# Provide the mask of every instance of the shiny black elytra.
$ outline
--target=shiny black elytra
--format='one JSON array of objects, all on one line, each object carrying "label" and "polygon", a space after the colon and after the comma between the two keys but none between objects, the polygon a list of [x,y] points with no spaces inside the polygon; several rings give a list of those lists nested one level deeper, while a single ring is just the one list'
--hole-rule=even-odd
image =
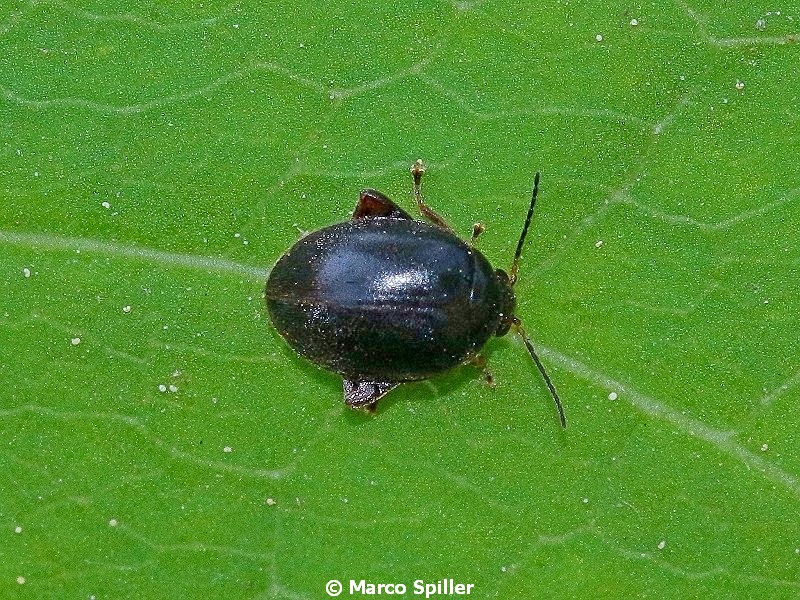
[{"label": "shiny black elytra", "polygon": [[402,382],[423,380],[469,361],[483,367],[480,351],[491,336],[503,336],[512,328],[520,335],[554,399],[562,427],[566,427],[564,412],[557,392],[514,311],[518,265],[538,194],[539,173],[536,173],[530,205],[509,272],[494,269],[474,244],[483,227],[476,223],[471,243],[464,243],[422,197],[420,186],[424,167],[420,159],[412,166],[413,190],[419,211],[431,224],[415,219],[377,190],[364,189],[351,219],[305,235],[277,261],[266,282],[265,297],[269,314],[276,329],[295,351],[310,361],[343,377],[344,399],[349,407],[373,409],[379,399]]}]

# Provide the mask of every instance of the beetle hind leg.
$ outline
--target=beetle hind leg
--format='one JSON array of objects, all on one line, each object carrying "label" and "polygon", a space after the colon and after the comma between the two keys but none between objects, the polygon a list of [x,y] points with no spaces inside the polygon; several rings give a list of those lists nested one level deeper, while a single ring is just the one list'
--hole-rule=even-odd
[{"label": "beetle hind leg", "polygon": [[378,400],[400,384],[397,382],[388,382],[358,381],[343,379],[344,400],[347,405],[352,408],[361,408],[369,410],[370,412],[374,411]]}]

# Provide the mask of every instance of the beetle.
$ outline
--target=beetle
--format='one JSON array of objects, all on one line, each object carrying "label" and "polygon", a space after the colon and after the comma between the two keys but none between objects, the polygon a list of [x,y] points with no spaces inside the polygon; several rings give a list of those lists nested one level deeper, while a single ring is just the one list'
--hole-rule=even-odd
[{"label": "beetle", "polygon": [[363,189],[351,219],[308,233],[279,258],[268,276],[264,294],[270,319],[278,332],[299,355],[343,377],[344,401],[349,407],[373,410],[380,398],[402,383],[427,379],[464,363],[485,364],[480,351],[491,336],[503,336],[513,329],[519,334],[553,398],[562,427],[567,427],[563,407],[551,380],[515,313],[515,287],[520,259],[538,195],[539,173],[535,175],[531,200],[510,270],[494,269],[475,245],[483,225],[475,224],[469,244],[458,237],[442,217],[427,204],[421,193],[421,181],[425,168],[421,159],[412,165],[413,193],[419,212],[426,221],[417,220],[383,194],[373,189]]}]

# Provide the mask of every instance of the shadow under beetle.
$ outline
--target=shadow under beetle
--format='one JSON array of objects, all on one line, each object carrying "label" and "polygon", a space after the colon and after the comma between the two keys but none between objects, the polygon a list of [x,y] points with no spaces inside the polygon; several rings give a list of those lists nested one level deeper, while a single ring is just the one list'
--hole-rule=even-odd
[{"label": "shadow under beetle", "polygon": [[484,365],[480,350],[491,336],[503,336],[512,328],[520,335],[553,397],[562,427],[566,426],[563,408],[557,392],[514,311],[518,266],[538,194],[539,172],[535,176],[530,204],[509,273],[492,267],[474,243],[484,227],[476,223],[470,244],[463,241],[425,201],[421,195],[422,161],[418,160],[412,167],[414,197],[421,215],[431,223],[417,220],[377,190],[363,189],[351,219],[307,234],[278,259],[266,282],[265,295],[268,311],[276,329],[295,351],[310,361],[343,377],[344,399],[349,407],[373,409],[379,399],[402,382],[422,380],[467,362]]}]

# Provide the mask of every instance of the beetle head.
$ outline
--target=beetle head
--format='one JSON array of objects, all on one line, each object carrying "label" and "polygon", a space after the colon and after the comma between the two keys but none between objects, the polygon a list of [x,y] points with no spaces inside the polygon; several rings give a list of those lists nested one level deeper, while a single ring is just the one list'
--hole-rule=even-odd
[{"label": "beetle head", "polygon": [[501,337],[507,334],[514,323],[515,319],[514,313],[516,301],[512,283],[507,273],[502,269],[497,269],[495,272],[502,294],[499,304],[499,314],[500,320],[495,335]]}]

